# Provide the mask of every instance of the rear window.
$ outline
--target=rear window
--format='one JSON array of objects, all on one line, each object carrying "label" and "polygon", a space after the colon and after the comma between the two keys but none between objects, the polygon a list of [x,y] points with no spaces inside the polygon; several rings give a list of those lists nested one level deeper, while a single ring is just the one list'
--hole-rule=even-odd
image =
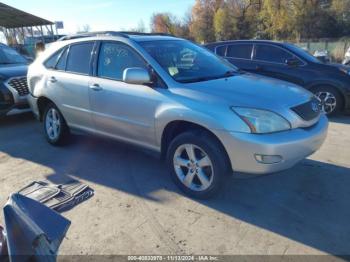
[{"label": "rear window", "polygon": [[226,46],[219,46],[217,47],[216,48],[215,53],[220,56],[225,56],[226,50]]},{"label": "rear window", "polygon": [[60,50],[54,54],[48,59],[46,61],[44,64],[46,68],[50,69],[54,69],[57,63],[58,59],[60,56],[62,52],[62,49]]},{"label": "rear window", "polygon": [[77,73],[81,74],[88,75],[90,71],[90,65],[91,55],[94,43],[84,43],[80,44],[75,44],[71,46],[70,47],[68,58],[67,60],[66,71]]},{"label": "rear window", "polygon": [[67,56],[68,52],[68,48],[66,48],[60,57],[58,63],[57,62],[56,69],[59,70],[64,71],[66,67]]},{"label": "rear window", "polygon": [[251,59],[252,50],[253,46],[252,44],[234,44],[228,46],[227,54],[226,56],[228,57],[246,59]]}]

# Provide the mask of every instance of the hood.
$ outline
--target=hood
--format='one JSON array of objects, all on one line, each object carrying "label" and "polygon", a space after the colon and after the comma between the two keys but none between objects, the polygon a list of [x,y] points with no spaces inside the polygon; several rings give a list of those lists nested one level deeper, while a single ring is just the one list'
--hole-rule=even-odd
[{"label": "hood", "polygon": [[290,107],[301,104],[308,101],[314,95],[306,90],[296,85],[283,81],[257,75],[247,73],[226,78],[202,82],[192,83],[182,85],[186,88],[178,88],[182,95],[195,99],[199,99],[208,103],[220,103],[224,102],[230,106],[242,106],[269,109],[280,107]]},{"label": "hood", "polygon": [[322,64],[325,68],[330,69],[328,68],[335,69],[339,69],[341,71],[345,72],[349,72],[350,70],[350,66],[338,63],[324,63]]},{"label": "hood", "polygon": [[7,79],[13,77],[22,76],[26,76],[27,74],[28,65],[22,64],[4,64],[6,65],[0,64],[0,78]]}]

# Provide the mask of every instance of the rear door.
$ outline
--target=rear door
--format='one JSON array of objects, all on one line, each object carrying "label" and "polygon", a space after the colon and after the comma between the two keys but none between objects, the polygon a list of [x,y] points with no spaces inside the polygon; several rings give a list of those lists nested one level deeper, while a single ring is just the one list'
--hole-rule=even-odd
[{"label": "rear door", "polygon": [[54,70],[49,70],[48,78],[47,81],[52,93],[50,96],[54,98],[57,105],[70,126],[82,129],[92,129],[92,120],[90,112],[88,80],[91,70],[91,63],[92,51],[94,46],[94,42],[83,42],[70,45],[62,54]]},{"label": "rear door", "polygon": [[[274,45],[263,43],[255,44],[253,55],[253,61],[255,68],[255,72],[259,74],[283,80],[304,86],[304,82],[302,77],[303,73],[303,66],[306,64],[292,53],[282,47]],[[300,62],[295,65],[291,66],[287,65],[286,61],[291,59],[295,59]]]}]

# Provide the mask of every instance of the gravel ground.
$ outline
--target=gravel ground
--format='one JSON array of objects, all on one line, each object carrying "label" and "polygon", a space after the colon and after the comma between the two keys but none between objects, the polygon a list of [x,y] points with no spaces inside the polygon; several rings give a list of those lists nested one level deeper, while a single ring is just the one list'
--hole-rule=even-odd
[{"label": "gravel ground", "polygon": [[[57,183],[71,177],[86,183],[95,190],[95,195],[90,199],[62,214],[73,222],[60,249],[60,254],[211,254],[343,254],[350,254],[350,116],[343,116],[332,119],[327,140],[319,151],[293,168],[277,174],[257,177],[230,177],[221,193],[214,199],[203,201],[190,199],[179,192],[171,181],[163,164],[149,152],[111,141],[83,136],[74,136],[71,143],[64,147],[52,147],[46,142],[42,133],[42,126],[29,114],[0,119],[0,206],[4,205],[9,194],[16,191],[32,181],[45,179]],[[0,223],[4,223],[1,216]]]}]

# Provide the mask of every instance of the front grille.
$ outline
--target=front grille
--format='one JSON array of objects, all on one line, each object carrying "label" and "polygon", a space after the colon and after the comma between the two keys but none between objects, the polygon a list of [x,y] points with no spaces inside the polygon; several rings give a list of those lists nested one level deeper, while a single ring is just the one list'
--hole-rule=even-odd
[{"label": "front grille", "polygon": [[25,77],[19,77],[17,78],[12,78],[8,83],[9,85],[17,91],[20,96],[24,96],[28,94],[29,94],[29,92],[27,82],[27,78]]},{"label": "front grille", "polygon": [[314,97],[309,101],[305,103],[291,108],[293,111],[303,119],[307,121],[314,119],[320,115],[321,110],[321,106],[320,101],[316,98]]}]

